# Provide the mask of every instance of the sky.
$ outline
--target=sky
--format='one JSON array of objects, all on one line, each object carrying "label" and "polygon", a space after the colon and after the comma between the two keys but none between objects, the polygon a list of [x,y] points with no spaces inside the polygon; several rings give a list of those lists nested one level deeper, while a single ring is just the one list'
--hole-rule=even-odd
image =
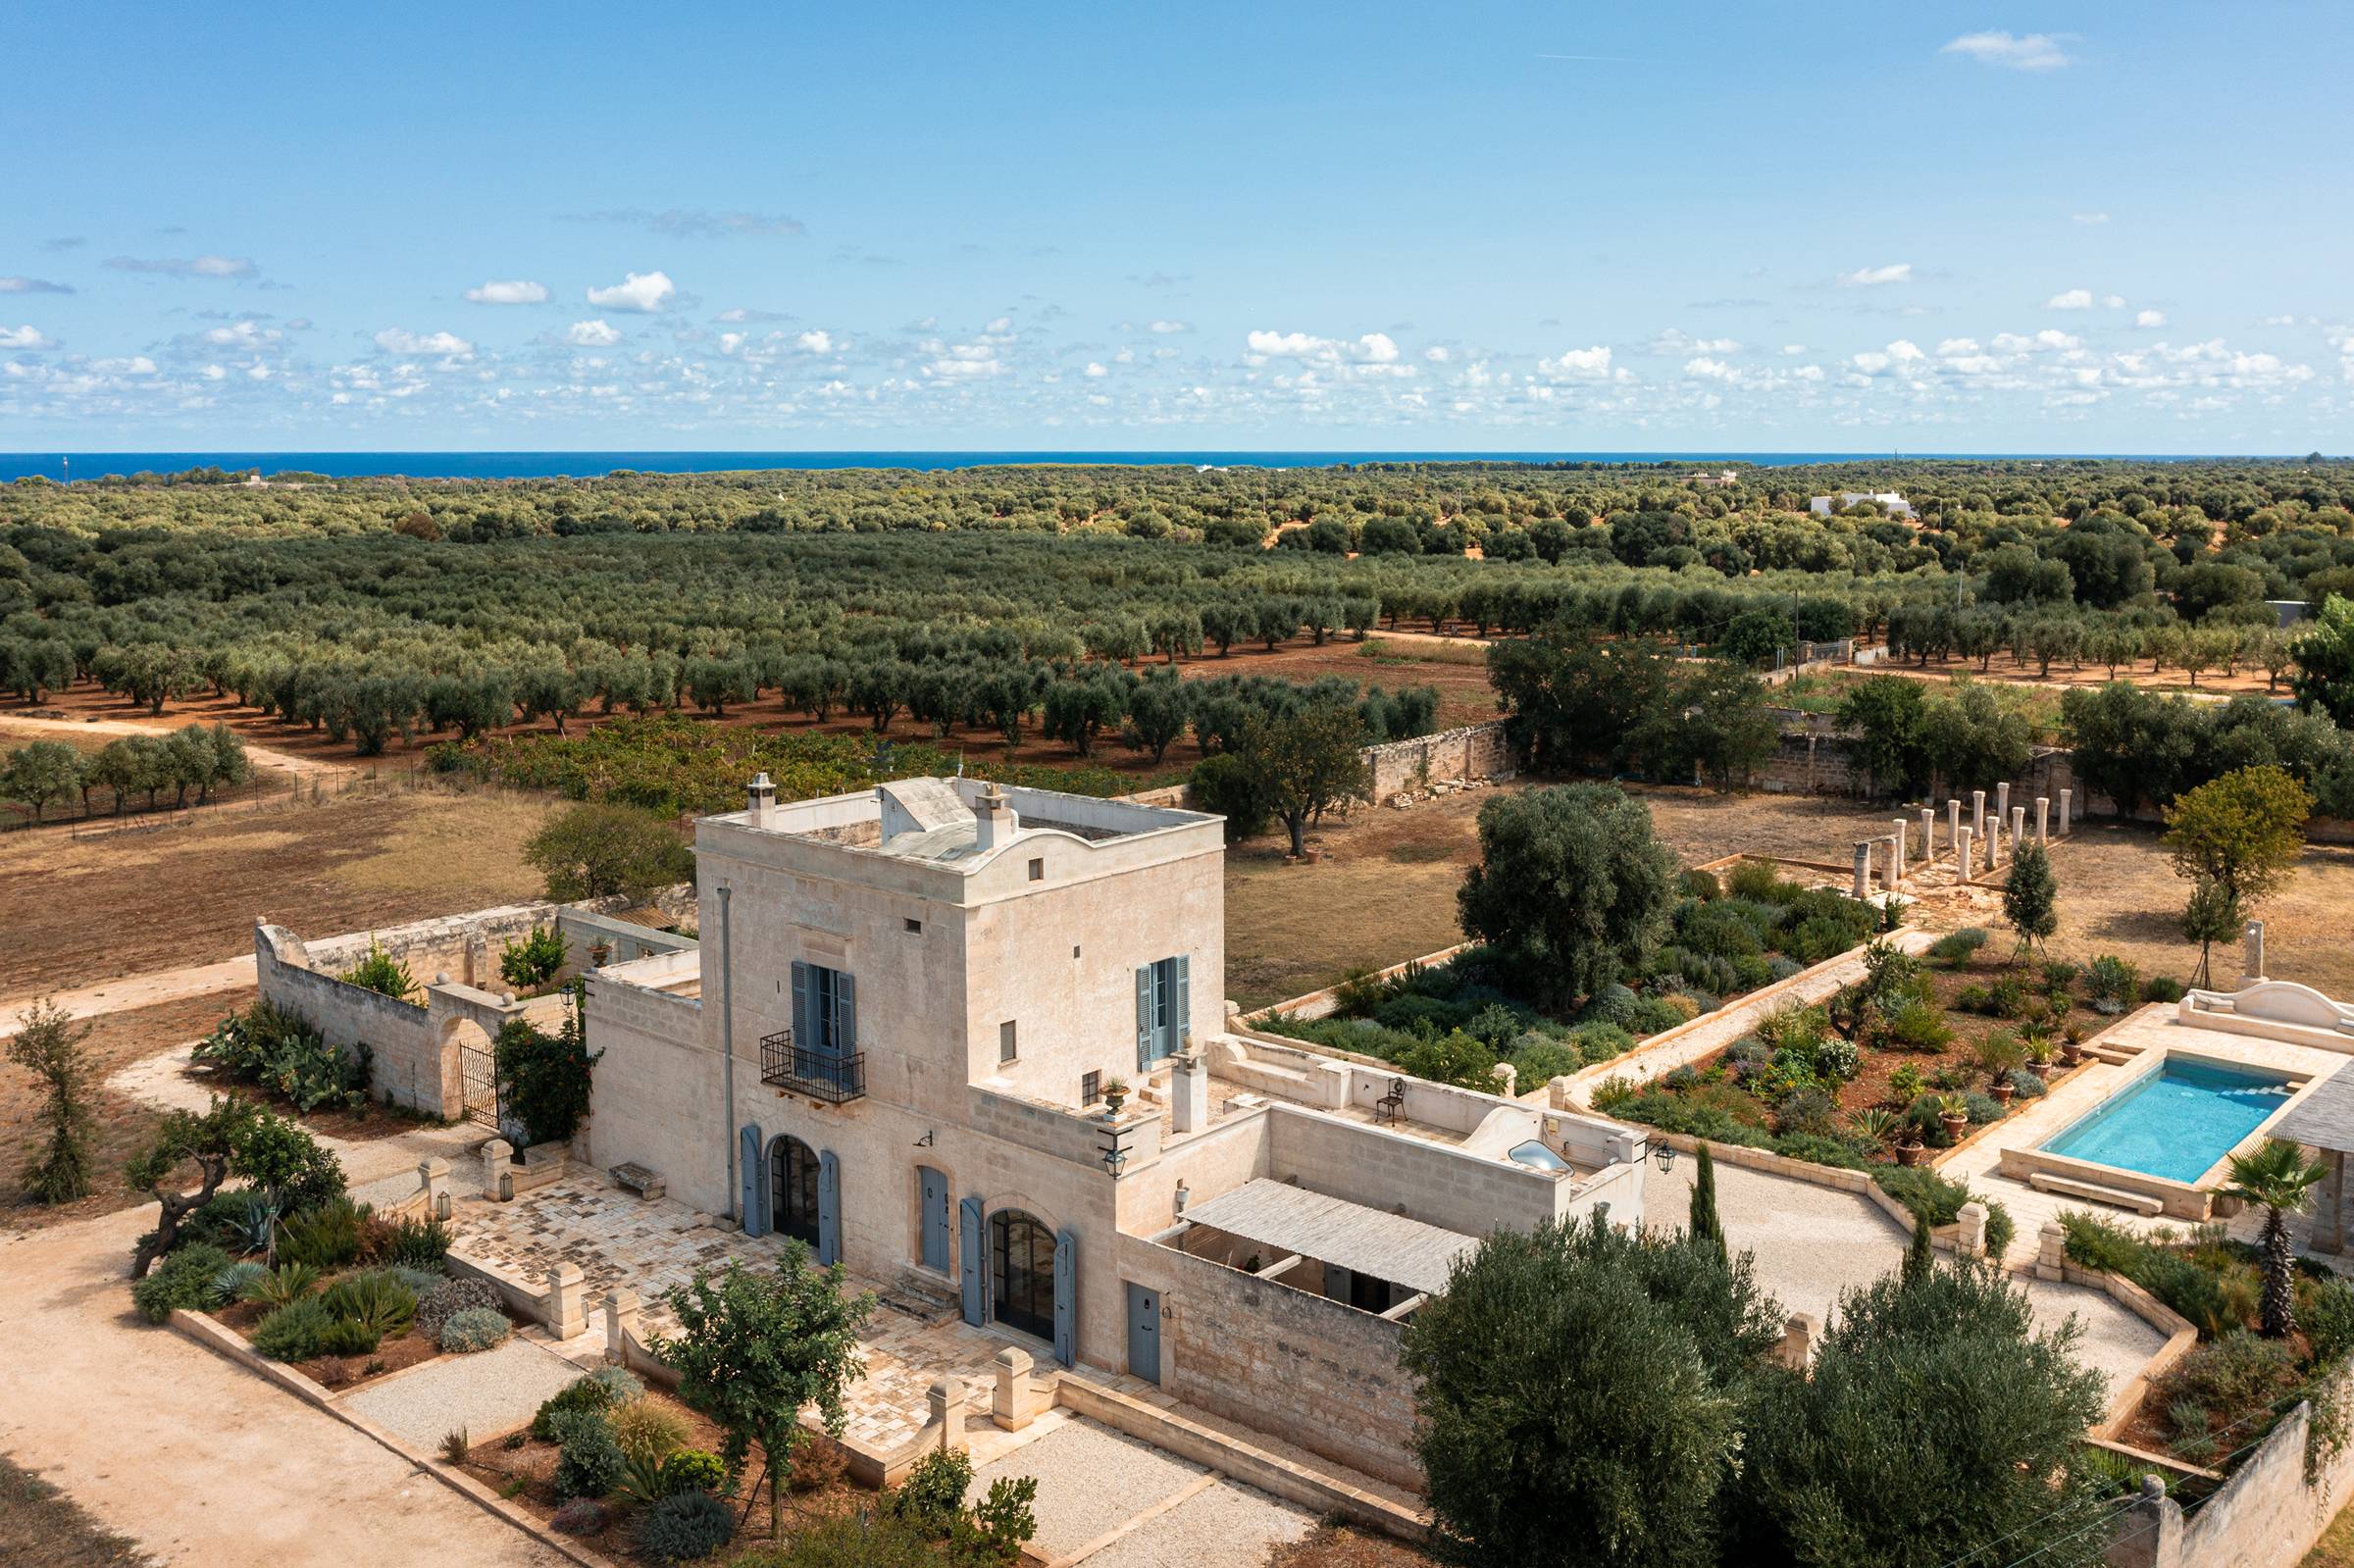
[{"label": "sky", "polygon": [[0,450],[1237,449],[2287,453],[2354,451],[2354,114],[2344,84],[2354,9],[2341,4],[1474,4],[901,5],[116,6],[19,0],[0,48]]}]

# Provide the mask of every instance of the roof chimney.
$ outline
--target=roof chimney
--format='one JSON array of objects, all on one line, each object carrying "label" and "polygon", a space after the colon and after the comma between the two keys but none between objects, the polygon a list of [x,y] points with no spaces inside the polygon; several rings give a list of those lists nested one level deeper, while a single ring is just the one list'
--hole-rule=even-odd
[{"label": "roof chimney", "polygon": [[998,784],[993,782],[986,785],[974,805],[976,852],[986,854],[999,844],[1010,841],[1019,829],[1018,816]]},{"label": "roof chimney", "polygon": [[775,785],[764,771],[756,775],[749,786],[747,812],[751,826],[761,829],[773,827],[776,799]]}]

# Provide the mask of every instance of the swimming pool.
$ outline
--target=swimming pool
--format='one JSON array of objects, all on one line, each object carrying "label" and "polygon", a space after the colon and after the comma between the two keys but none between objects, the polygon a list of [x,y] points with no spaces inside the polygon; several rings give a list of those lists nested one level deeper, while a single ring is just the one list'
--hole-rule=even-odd
[{"label": "swimming pool", "polygon": [[2041,1146],[2049,1154],[2193,1184],[2290,1099],[2293,1081],[2277,1073],[2170,1055],[2162,1066],[2073,1123]]}]

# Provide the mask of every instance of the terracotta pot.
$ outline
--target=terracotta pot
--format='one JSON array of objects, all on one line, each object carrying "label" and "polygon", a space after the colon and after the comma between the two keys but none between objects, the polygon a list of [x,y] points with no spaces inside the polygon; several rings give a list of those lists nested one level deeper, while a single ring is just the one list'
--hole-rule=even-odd
[{"label": "terracotta pot", "polygon": [[2041,1063],[2034,1064],[2034,1070],[2040,1079],[2048,1083],[2054,1078],[2060,1069],[2058,1062],[2046,1061]]},{"label": "terracotta pot", "polygon": [[1958,1142],[1966,1134],[1969,1124],[1967,1115],[1943,1115],[1940,1120],[1950,1139]]},{"label": "terracotta pot", "polygon": [[2014,1087],[2006,1083],[1990,1087],[1989,1094],[1998,1104],[2007,1106],[2012,1100],[2016,1091]]},{"label": "terracotta pot", "polygon": [[1914,1167],[1919,1164],[1925,1152],[1924,1145],[1919,1142],[1897,1144],[1894,1150],[1899,1166]]},{"label": "terracotta pot", "polygon": [[2081,1048],[2076,1042],[2070,1042],[2062,1048],[2062,1061],[2069,1067],[2078,1066],[2084,1057]]}]

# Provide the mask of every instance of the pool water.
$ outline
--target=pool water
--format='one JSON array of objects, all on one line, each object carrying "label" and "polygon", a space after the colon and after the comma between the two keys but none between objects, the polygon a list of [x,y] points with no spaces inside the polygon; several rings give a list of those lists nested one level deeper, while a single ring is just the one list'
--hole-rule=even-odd
[{"label": "pool water", "polygon": [[2195,1183],[2235,1145],[2285,1104],[2292,1091],[2288,1080],[2277,1074],[2171,1057],[2160,1069],[2068,1127],[2042,1146],[2049,1153],[2180,1182]]}]

